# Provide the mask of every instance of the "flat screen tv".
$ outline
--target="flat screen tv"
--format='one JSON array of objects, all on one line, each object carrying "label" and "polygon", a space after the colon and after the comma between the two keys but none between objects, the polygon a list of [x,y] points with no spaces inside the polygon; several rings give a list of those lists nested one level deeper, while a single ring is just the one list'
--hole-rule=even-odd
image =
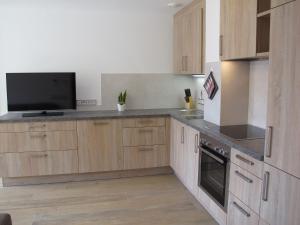
[{"label": "flat screen tv", "polygon": [[76,74],[72,72],[73,73],[6,73],[7,91],[8,111],[44,111],[76,109]]}]

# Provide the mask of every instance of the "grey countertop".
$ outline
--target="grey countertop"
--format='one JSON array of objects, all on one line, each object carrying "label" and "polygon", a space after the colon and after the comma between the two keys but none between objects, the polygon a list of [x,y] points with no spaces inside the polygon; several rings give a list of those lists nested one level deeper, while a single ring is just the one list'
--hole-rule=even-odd
[{"label": "grey countertop", "polygon": [[263,161],[264,155],[264,139],[244,140],[235,140],[229,137],[222,134],[219,126],[201,119],[197,119],[189,120],[184,117],[182,112],[178,109],[143,109],[141,110],[128,110],[124,112],[110,111],[88,111],[66,112],[63,116],[49,117],[30,117],[24,118],[21,113],[9,113],[3,116],[0,116],[0,123],[13,122],[27,122],[50,121],[73,120],[98,119],[127,118],[134,117],[149,117],[170,116],[189,126],[190,126],[199,131],[214,138],[219,141],[232,147],[258,160]]}]

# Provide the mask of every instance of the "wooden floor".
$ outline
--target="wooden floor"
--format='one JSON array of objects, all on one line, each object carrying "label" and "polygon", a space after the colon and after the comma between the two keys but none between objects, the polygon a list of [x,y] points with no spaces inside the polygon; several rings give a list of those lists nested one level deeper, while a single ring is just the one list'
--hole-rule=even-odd
[{"label": "wooden floor", "polygon": [[6,212],[11,214],[13,219],[13,225],[122,225],[209,225],[216,224],[209,214],[196,202],[177,179],[174,175],[169,175],[165,176],[154,176],[124,179],[119,179],[102,181],[84,182],[18,187],[0,188],[0,212]]}]

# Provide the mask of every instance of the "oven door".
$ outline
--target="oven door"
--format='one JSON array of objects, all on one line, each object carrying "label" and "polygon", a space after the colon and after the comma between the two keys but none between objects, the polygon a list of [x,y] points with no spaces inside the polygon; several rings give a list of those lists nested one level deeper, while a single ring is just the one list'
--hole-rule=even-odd
[{"label": "oven door", "polygon": [[225,209],[225,204],[227,196],[226,192],[227,186],[227,175],[226,177],[227,171],[227,158],[219,154],[205,146],[201,146],[201,159],[198,161],[202,163],[199,166],[199,186],[212,197],[213,197],[216,202]]}]

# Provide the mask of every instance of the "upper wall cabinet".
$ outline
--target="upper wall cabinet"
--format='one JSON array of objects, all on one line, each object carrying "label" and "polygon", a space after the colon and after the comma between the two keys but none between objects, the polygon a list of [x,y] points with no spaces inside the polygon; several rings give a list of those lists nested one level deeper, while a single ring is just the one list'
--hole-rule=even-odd
[{"label": "upper wall cabinet", "polygon": [[271,31],[270,64],[268,96],[268,111],[266,143],[265,162],[288,173],[300,178],[300,141],[299,137],[300,127],[300,106],[299,102],[300,88],[300,13],[300,0],[298,0],[271,10]]},{"label": "upper wall cabinet", "polygon": [[220,43],[220,56],[221,60],[230,60],[253,59],[263,57],[268,57],[270,34],[270,0],[221,0],[221,20]]},{"label": "upper wall cabinet", "polygon": [[205,16],[204,13],[204,0],[195,0],[190,4],[186,7],[179,11],[174,17],[174,72],[178,74],[199,74],[203,73],[204,57],[204,34],[205,30],[204,21]]}]

